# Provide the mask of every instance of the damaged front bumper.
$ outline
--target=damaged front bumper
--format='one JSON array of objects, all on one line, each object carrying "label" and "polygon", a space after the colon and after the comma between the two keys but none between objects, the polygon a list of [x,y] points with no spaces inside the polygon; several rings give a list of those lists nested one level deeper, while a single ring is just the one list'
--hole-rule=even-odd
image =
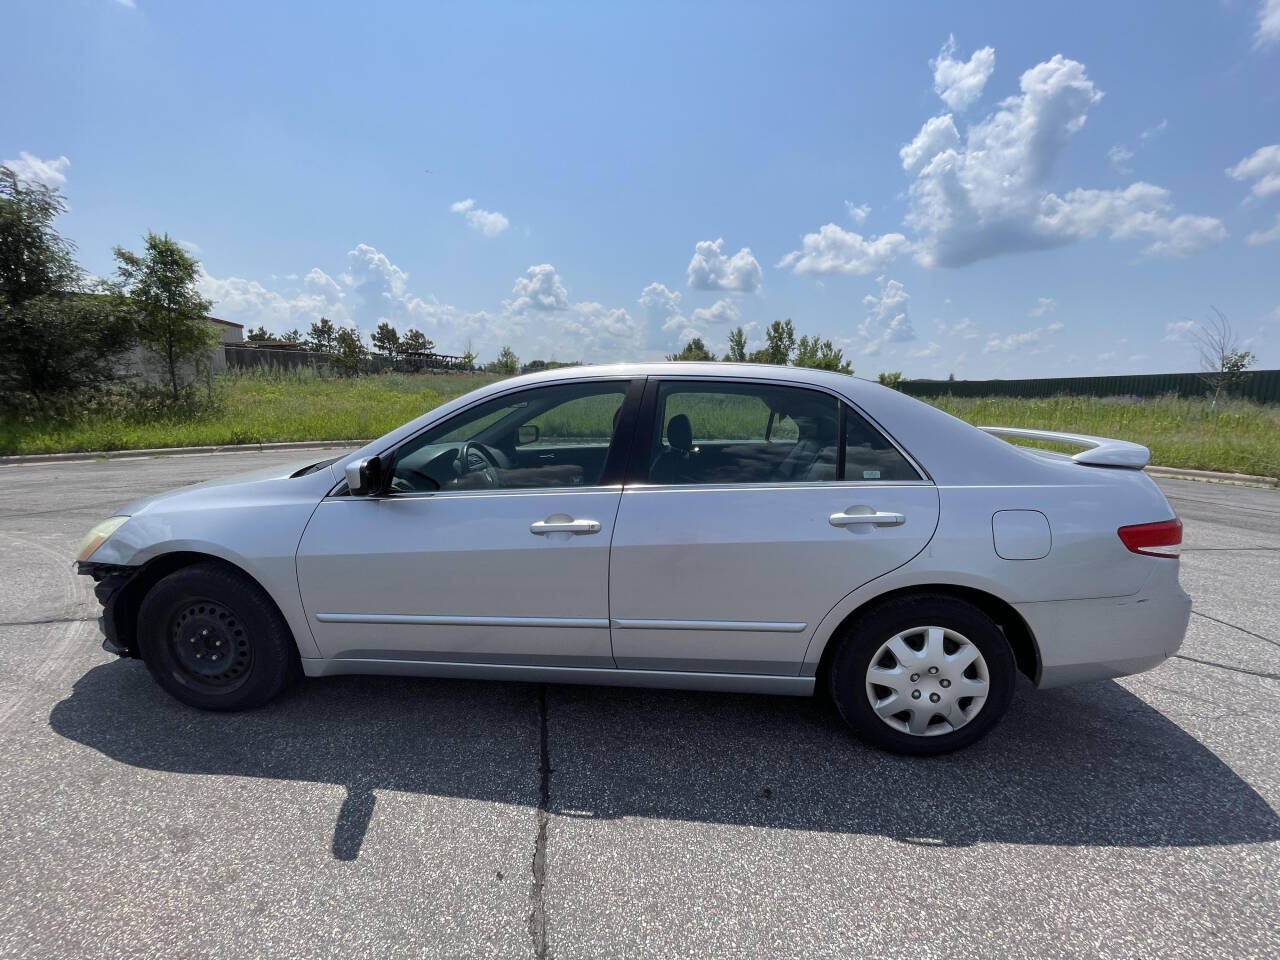
[{"label": "damaged front bumper", "polygon": [[95,582],[94,593],[102,607],[102,614],[97,621],[104,637],[103,650],[121,657],[136,657],[138,653],[132,626],[135,620],[126,588],[136,576],[140,568],[120,565],[85,562],[78,562],[76,566],[78,574],[92,577]]}]

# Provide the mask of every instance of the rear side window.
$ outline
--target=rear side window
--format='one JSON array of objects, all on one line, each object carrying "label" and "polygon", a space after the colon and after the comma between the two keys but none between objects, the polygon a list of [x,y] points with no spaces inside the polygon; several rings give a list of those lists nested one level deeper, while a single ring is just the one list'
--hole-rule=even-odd
[{"label": "rear side window", "polygon": [[659,384],[647,479],[654,484],[797,483],[830,482],[842,477],[867,482],[920,479],[901,454],[857,413],[827,393],[788,386],[765,384],[679,381]]},{"label": "rear side window", "polygon": [[919,474],[889,440],[848,405],[841,404],[844,410],[846,431],[844,466],[844,480],[883,482],[913,481],[922,479]]}]

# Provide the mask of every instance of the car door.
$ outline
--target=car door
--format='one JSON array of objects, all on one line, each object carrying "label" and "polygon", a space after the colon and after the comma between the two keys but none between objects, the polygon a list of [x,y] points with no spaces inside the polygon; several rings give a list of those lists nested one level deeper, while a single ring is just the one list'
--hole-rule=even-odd
[{"label": "car door", "polygon": [[610,562],[610,604],[614,655],[618,668],[796,675],[818,622],[848,592],[905,563],[926,546],[938,523],[937,489],[895,445],[847,403],[825,391],[774,382],[667,378],[648,382],[629,474],[615,526]]},{"label": "car door", "polygon": [[[296,560],[301,594],[319,648],[325,657],[340,658],[612,667],[608,618],[608,555],[627,444],[618,437],[635,419],[620,417],[631,382],[625,379],[568,381],[503,395],[461,412],[402,444],[393,454],[391,491],[380,497],[352,497],[340,489],[319,504],[301,540]],[[557,445],[555,464],[516,455],[535,437]],[[641,383],[632,392],[631,409],[638,405]]]}]

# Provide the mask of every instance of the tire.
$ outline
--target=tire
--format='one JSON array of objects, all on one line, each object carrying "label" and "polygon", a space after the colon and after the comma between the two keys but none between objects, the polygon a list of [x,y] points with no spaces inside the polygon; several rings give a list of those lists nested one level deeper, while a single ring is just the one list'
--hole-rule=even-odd
[{"label": "tire", "polygon": [[1011,701],[1017,668],[1011,647],[997,624],[977,607],[948,595],[920,594],[896,598],[879,605],[851,624],[835,653],[829,671],[830,694],[840,714],[856,736],[868,744],[896,753],[918,756],[940,755],[965,747],[980,739],[999,721]]},{"label": "tire", "polygon": [[138,616],[139,652],[154,680],[173,697],[188,705],[210,711],[235,711],[261,706],[279,694],[300,672],[300,660],[290,629],[269,596],[246,575],[217,563],[201,563],[180,569],[158,581],[145,595]]}]

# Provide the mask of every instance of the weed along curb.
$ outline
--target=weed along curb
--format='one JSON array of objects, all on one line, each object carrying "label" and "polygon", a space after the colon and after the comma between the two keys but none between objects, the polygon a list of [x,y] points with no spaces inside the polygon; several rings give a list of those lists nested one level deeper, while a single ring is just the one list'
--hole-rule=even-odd
[{"label": "weed along curb", "polygon": [[[180,456],[206,455],[232,453],[343,450],[354,450],[368,443],[369,439],[307,441],[154,448],[108,451],[94,451],[0,456],[0,466],[28,464]],[[1145,468],[1152,476],[1272,488],[1280,485],[1280,478],[1153,465]]]}]

